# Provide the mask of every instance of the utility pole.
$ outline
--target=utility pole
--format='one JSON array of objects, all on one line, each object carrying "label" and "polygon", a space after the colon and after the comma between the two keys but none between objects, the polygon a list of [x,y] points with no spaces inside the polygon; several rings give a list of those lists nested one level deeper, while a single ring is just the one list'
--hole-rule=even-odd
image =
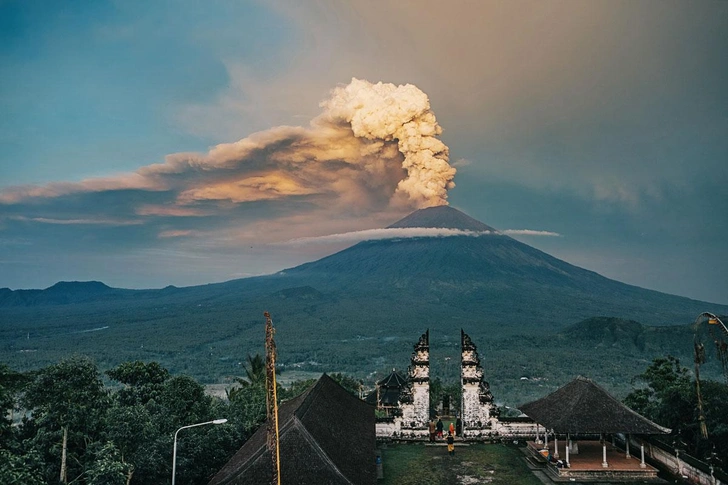
[{"label": "utility pole", "polygon": [[267,415],[267,443],[272,459],[272,485],[280,485],[280,459],[279,436],[276,379],[275,370],[276,348],[275,342],[273,337],[275,332],[270,314],[266,311],[264,315],[266,319],[265,341],[266,357],[266,393]]}]

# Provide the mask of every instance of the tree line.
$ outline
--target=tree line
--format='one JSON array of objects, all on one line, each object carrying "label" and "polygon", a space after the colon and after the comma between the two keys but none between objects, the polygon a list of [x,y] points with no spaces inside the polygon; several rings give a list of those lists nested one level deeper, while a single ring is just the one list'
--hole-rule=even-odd
[{"label": "tree line", "polygon": [[[204,386],[189,376],[173,374],[156,362],[126,362],[102,373],[88,357],[76,356],[33,372],[18,372],[0,363],[0,483],[10,485],[72,484],[101,485],[163,484],[171,482],[173,437],[176,430],[183,426],[225,418],[229,421],[220,426],[205,426],[183,431],[178,437],[176,478],[179,484],[206,483],[232,456],[265,420],[266,407],[264,358],[258,355],[247,357],[244,377],[238,378],[224,400],[205,394]],[[673,430],[672,442],[701,459],[728,457],[728,385],[710,380],[701,381],[703,416],[710,436],[706,440],[700,433],[695,380],[675,357],[656,358],[634,381],[635,390],[626,397],[625,404],[654,421]],[[294,382],[288,389],[278,388],[281,400],[291,399],[310,387],[315,380]],[[436,378],[433,382],[433,396],[437,401],[447,394],[457,401],[460,389],[446,387]],[[360,395],[362,382],[348,376],[333,373],[333,378],[355,395]]]},{"label": "tree line", "polygon": [[[664,439],[668,445],[706,461],[715,461],[714,465],[724,468],[728,465],[728,384],[712,380],[700,380],[700,398],[697,391],[696,380],[686,367],[682,366],[678,358],[671,356],[654,359],[644,372],[633,379],[633,384],[636,388],[623,400],[626,405],[649,419],[672,430],[672,434]],[[701,433],[701,421],[705,422],[707,438]],[[699,398],[702,402],[702,417],[699,404]]]},{"label": "tree line", "polygon": [[[229,419],[225,425],[198,427],[180,432],[177,442],[176,481],[181,484],[206,483],[231,457],[265,420],[266,408],[264,359],[257,355],[247,357],[244,377],[237,379],[226,399],[205,395],[205,387],[189,376],[174,376],[156,362],[126,362],[102,374],[94,362],[86,357],[76,356],[33,372],[22,373],[0,363],[0,483],[8,485],[72,484],[87,485],[123,485],[171,482],[173,438],[175,431],[183,426],[224,418]],[[295,382],[289,389],[280,388],[278,395],[284,401],[306,390],[315,381]],[[358,394],[359,382],[349,377],[334,373],[333,378]]]}]

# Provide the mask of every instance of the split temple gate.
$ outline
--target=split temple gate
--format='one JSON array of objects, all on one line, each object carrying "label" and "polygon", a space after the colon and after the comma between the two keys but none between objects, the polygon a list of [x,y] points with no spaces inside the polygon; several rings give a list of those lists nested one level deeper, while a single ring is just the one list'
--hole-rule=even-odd
[{"label": "split temple gate", "polygon": [[[428,424],[430,417],[430,379],[429,330],[427,330],[414,346],[406,378],[401,377],[395,371],[377,384],[377,389],[367,400],[377,404],[380,409],[386,409],[388,416],[377,421],[376,432],[378,438],[394,438],[419,439],[428,437]],[[460,371],[462,398],[462,407],[459,411],[463,425],[462,437],[473,439],[487,439],[499,436],[520,437],[533,436],[536,432],[536,424],[531,422],[517,422],[500,420],[488,382],[484,378],[484,373],[476,347],[469,336],[461,328],[461,350]],[[392,406],[391,399],[398,393],[398,406]],[[385,403],[381,396],[388,396],[389,402]],[[393,388],[391,383],[397,383],[398,388]]]},{"label": "split temple gate", "polygon": [[[526,439],[531,458],[538,467],[540,462],[552,476],[565,480],[577,480],[590,481],[607,479],[628,480],[653,479],[658,470],[645,463],[645,449],[642,441],[633,439],[634,435],[666,434],[670,431],[648,420],[625,406],[600,387],[588,379],[580,377],[544,398],[521,406],[528,418],[501,419],[488,383],[485,379],[476,346],[465,332],[461,329],[461,361],[460,371],[462,398],[459,413],[462,423],[462,431],[457,438],[468,440],[488,440],[497,438]],[[427,438],[430,415],[429,329],[419,339],[414,348],[406,379],[395,371],[377,384],[377,390],[367,399],[388,415],[377,420],[376,435],[379,439],[422,440]],[[622,454],[607,438],[625,440],[626,450]],[[636,448],[640,458],[631,455],[630,444]],[[578,443],[571,439],[578,435],[580,439]]]}]

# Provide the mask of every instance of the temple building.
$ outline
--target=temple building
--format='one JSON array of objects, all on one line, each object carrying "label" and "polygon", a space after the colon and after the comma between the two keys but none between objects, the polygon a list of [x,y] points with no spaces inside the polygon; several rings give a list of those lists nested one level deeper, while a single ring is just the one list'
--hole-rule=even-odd
[{"label": "temple building", "polygon": [[414,435],[424,435],[427,430],[429,415],[430,403],[429,380],[429,329],[420,338],[414,348],[411,359],[411,363],[408,369],[408,387],[404,389],[401,398],[402,422],[402,430]]},{"label": "temple building", "polygon": [[463,431],[465,436],[472,437],[491,435],[498,427],[498,412],[488,382],[484,380],[484,374],[476,347],[468,335],[461,328],[461,361],[462,413]]},{"label": "temple building", "polygon": [[399,394],[398,410],[392,410],[388,413],[390,417],[378,419],[376,426],[376,437],[394,437],[421,438],[428,435],[428,422],[430,413],[429,338],[429,329],[419,339],[415,345],[407,375],[406,385],[401,388]]},{"label": "temple building", "polygon": [[[419,439],[427,437],[430,414],[429,330],[427,330],[414,346],[406,380],[394,372],[378,383],[376,391],[370,394],[367,400],[383,411],[377,419],[376,434],[377,438]],[[516,419],[499,419],[499,413],[488,383],[484,378],[484,374],[476,347],[468,335],[461,329],[461,378],[462,406],[460,410],[463,426],[461,438],[479,440],[487,440],[506,436],[516,438],[535,436],[537,424],[530,420]],[[394,396],[397,396],[397,403],[394,405]]]},{"label": "temple building", "polygon": [[[376,481],[376,446],[374,430],[374,408],[351,394],[325,374],[312,387],[299,396],[282,404],[279,409],[280,477],[282,484],[318,483],[350,485],[374,485]],[[267,441],[267,428],[264,424],[250,437],[230,460],[211,480],[208,485],[254,485],[270,483],[272,472],[272,458]]]},{"label": "temple building", "polygon": [[377,411],[386,416],[401,416],[400,401],[403,390],[408,389],[408,381],[394,368],[391,373],[383,379],[377,382],[375,390],[368,394],[365,400],[368,403],[376,406]]},{"label": "temple building", "polygon": [[[645,462],[645,445],[642,436],[670,434],[671,430],[655,423],[633,411],[590,379],[581,376],[541,399],[519,406],[523,412],[550,432],[545,434],[542,442],[537,435],[536,441],[528,441],[528,449],[534,458],[546,462],[548,471],[557,479],[563,481],[602,481],[605,477],[620,481],[653,480],[657,475],[657,470]],[[616,436],[621,436],[625,443],[625,450],[613,446]],[[629,447],[633,442],[637,449]],[[612,443],[609,442],[608,436],[612,436]],[[582,438],[576,443],[577,435]],[[549,433],[552,438],[549,443]]]}]

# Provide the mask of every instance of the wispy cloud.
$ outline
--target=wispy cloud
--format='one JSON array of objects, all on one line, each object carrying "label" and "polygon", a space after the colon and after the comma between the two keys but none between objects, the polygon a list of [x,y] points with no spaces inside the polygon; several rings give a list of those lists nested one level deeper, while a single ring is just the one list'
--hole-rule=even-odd
[{"label": "wispy cloud", "polygon": [[453,166],[458,167],[458,168],[472,165],[473,162],[471,160],[464,158],[458,158],[453,164]]},{"label": "wispy cloud", "polygon": [[144,222],[140,220],[97,219],[60,219],[36,217],[12,216],[8,218],[17,221],[32,222],[44,224],[63,225],[90,225],[113,226],[123,226],[140,225]]},{"label": "wispy cloud", "polygon": [[201,234],[201,231],[189,230],[167,230],[165,231],[161,231],[158,235],[159,238],[171,238],[186,237],[195,236]]},{"label": "wispy cloud", "polygon": [[562,237],[562,235],[558,233],[549,231],[534,230],[524,229],[508,229],[500,231],[500,232],[506,235],[514,235],[535,236],[558,237]]},{"label": "wispy cloud", "polygon": [[401,239],[408,238],[441,237],[470,236],[470,237],[512,235],[542,236],[561,237],[558,233],[546,231],[524,230],[482,231],[476,231],[442,228],[383,228],[381,229],[372,229],[320,236],[296,238],[273,244],[279,246],[301,246],[313,244],[329,244],[352,243],[370,240]]},{"label": "wispy cloud", "polygon": [[353,243],[368,240],[375,240],[409,238],[434,237],[471,236],[496,235],[499,233],[486,231],[481,232],[442,228],[384,228],[382,229],[373,229],[313,237],[296,238],[276,244],[277,245],[292,246],[300,246],[310,244],[322,244]]},{"label": "wispy cloud", "polygon": [[145,205],[136,209],[136,214],[143,216],[183,217],[199,217],[212,215],[214,211],[199,208],[183,207],[172,205]]}]

